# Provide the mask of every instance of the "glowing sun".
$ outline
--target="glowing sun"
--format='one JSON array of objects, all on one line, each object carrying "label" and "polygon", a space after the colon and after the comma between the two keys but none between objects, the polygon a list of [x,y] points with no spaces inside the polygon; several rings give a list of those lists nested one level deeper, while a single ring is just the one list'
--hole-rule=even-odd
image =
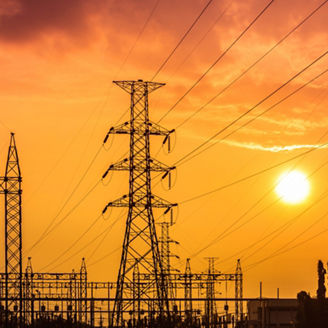
[{"label": "glowing sun", "polygon": [[303,173],[299,171],[294,170],[284,173],[279,177],[277,186],[276,186],[275,190],[278,195],[284,202],[292,204],[296,204],[302,202],[308,196],[310,189],[310,184],[307,178]]}]

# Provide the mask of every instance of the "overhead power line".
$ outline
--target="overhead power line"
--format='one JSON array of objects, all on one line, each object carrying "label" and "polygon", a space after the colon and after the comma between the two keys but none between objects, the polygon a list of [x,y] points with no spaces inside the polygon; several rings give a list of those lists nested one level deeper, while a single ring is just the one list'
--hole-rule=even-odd
[{"label": "overhead power line", "polygon": [[185,124],[192,118],[216,99],[221,95],[239,80],[267,56],[283,42],[292,34],[298,29],[326,4],[328,0],[325,0],[309,14],[303,19],[292,29],[272,47],[260,57],[252,64],[245,70],[220,91],[204,104],[180,123],[177,125],[175,129],[179,128]]},{"label": "overhead power line", "polygon": [[[69,217],[79,206],[92,192],[96,187],[100,184],[101,180],[98,180],[84,195],[69,211],[64,217],[54,225],[51,229],[49,228],[46,233],[45,233],[29,248],[26,252],[26,253],[27,254],[43,240],[52,232],[55,230]],[[26,255],[24,256],[26,257],[28,255]]]},{"label": "overhead power line", "polygon": [[98,221],[102,216],[103,215],[99,215],[94,221],[93,219],[91,223],[87,228],[73,243],[58,256],[49,263],[40,269],[42,271],[44,270],[55,263],[60,259],[70,250],[87,234]]},{"label": "overhead power line", "polygon": [[327,147],[328,143],[323,143],[325,144],[320,145],[316,148],[313,148],[294,156],[289,159],[283,161],[269,167],[256,172],[240,179],[238,179],[232,182],[214,189],[209,191],[179,202],[180,205],[187,203],[206,196],[220,191],[230,187],[237,184],[248,180],[252,178],[267,172],[273,169],[288,163],[292,161],[316,150],[320,148]]},{"label": "overhead power line", "polygon": [[[84,250],[86,249],[98,239],[105,234],[107,234],[113,227],[118,220],[117,218],[115,221],[104,230],[85,245],[79,249],[67,258],[62,261],[55,266],[50,269],[50,271],[52,271],[56,268],[67,262],[80,253]],[[68,249],[64,252],[66,253],[70,250]]]},{"label": "overhead power line", "polygon": [[[242,114],[237,118],[223,128],[218,131],[217,132],[191,151],[184,155],[184,156],[174,163],[175,166],[179,165],[180,166],[186,162],[197,156],[206,150],[212,147],[215,143],[212,144],[205,149],[202,150],[196,154],[195,153],[209,143],[219,135],[225,131],[230,127],[239,121],[244,117],[253,111],[259,106],[278,92],[303,73],[308,69],[327,55],[328,51],[326,51],[318,57],[304,68],[294,75],[281,85],[269,94],[260,100],[258,103]],[[308,82],[285,97],[280,101],[271,106],[265,111],[261,113],[254,118],[248,121],[240,127],[229,134],[220,140],[222,140],[244,127],[272,109],[282,102],[284,101],[323,75],[327,73],[327,68]],[[194,153],[195,155],[191,157]]]},{"label": "overhead power line", "polygon": [[178,105],[190,92],[193,88],[197,86],[200,82],[214,67],[226,54],[242,37],[255,23],[264,13],[272,4],[275,0],[271,0],[265,7],[253,20],[242,32],[230,45],[223,53],[219,55],[216,59],[209,67],[194,83],[177,101],[159,120],[158,122],[160,122]]},{"label": "overhead power line", "polygon": [[[278,198],[262,209],[257,213],[249,218],[248,220],[244,222],[234,229],[230,230],[233,226],[237,223],[245,216],[260,202],[269,194],[274,190],[275,186],[270,188],[266,194],[262,197],[236,220],[232,224],[209,243],[191,256],[193,257],[198,255],[224,238],[225,238],[234,232],[238,230],[253,220],[260,215],[264,213],[267,209],[271,207],[279,201],[281,197]],[[328,164],[328,161],[326,161],[307,176],[310,177],[315,174],[325,166]],[[295,221],[297,219],[293,219],[286,223],[281,227],[276,230],[277,232],[281,232],[281,229]],[[317,203],[323,199],[321,199],[316,202],[310,206],[309,206],[307,210],[311,209]],[[263,238],[265,239],[271,236],[271,232],[267,237]],[[295,168],[295,165],[291,170]],[[326,131],[325,135],[328,133]],[[253,246],[256,244],[254,242]],[[325,196],[327,196],[327,192]]]},{"label": "overhead power line", "polygon": [[266,261],[270,260],[275,257],[283,254],[310,241],[327,232],[328,230],[328,229],[325,229],[307,239],[302,241],[299,243],[292,246],[288,248],[286,248],[288,245],[296,240],[318,223],[323,219],[328,216],[328,212],[327,212],[323,215],[308,227],[299,234],[292,240],[288,242],[281,247],[277,250],[268,256],[267,256],[262,259],[250,264],[246,267],[246,271],[247,271]]},{"label": "overhead power line", "polygon": [[196,18],[191,25],[184,34],[177,44],[173,49],[168,56],[163,62],[157,70],[151,79],[151,81],[153,81],[174,54],[179,47],[183,42],[187,36],[191,31],[197,23],[198,21],[213,1],[214,0],[209,0],[204,7],[200,13]]}]

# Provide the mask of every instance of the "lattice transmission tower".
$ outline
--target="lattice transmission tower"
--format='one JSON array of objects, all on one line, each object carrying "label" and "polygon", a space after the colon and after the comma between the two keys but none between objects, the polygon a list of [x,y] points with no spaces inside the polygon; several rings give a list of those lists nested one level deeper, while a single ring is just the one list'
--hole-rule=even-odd
[{"label": "lattice transmission tower", "polygon": [[[109,167],[104,176],[111,170],[122,171],[129,171],[129,193],[114,201],[108,203],[103,212],[109,207],[128,207],[128,213],[120,265],[117,280],[117,287],[113,312],[113,326],[121,326],[123,322],[123,312],[133,312],[133,301],[127,299],[133,297],[133,287],[130,291],[127,282],[133,283],[133,272],[137,270],[141,273],[150,273],[154,278],[146,285],[141,285],[138,292],[142,301],[141,310],[156,314],[161,318],[170,317],[169,308],[167,282],[162,264],[153,211],[154,208],[161,208],[168,212],[175,205],[151,193],[151,172],[163,172],[163,177],[168,175],[174,168],[163,164],[150,156],[150,135],[164,136],[164,142],[168,140],[173,130],[168,130],[149,120],[148,101],[148,95],[165,84],[161,83],[139,81],[114,81],[114,83],[130,94],[131,101],[130,108],[130,120],[116,127],[112,127],[105,138],[105,142],[110,134],[126,134],[130,136],[130,150],[129,157]],[[147,298],[152,298],[156,301],[147,301]]]},{"label": "lattice transmission tower", "polygon": [[235,312],[236,320],[243,321],[243,300],[242,302],[243,294],[243,275],[241,266],[240,259],[238,259],[236,269],[235,294],[236,299],[235,308]]},{"label": "lattice transmission tower", "polygon": [[21,324],[23,309],[22,267],[22,213],[21,209],[22,195],[22,178],[19,163],[18,154],[15,141],[14,133],[11,133],[10,143],[8,152],[6,168],[4,177],[0,177],[0,193],[5,195],[5,299],[6,321],[6,325],[8,325],[8,315],[11,314],[11,320],[18,320]]}]

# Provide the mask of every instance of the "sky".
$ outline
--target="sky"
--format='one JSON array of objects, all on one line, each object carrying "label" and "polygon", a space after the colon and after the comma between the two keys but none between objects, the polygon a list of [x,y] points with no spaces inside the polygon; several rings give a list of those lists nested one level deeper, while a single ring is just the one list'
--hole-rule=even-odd
[{"label": "sky", "polygon": [[[129,95],[113,84],[113,80],[151,80],[206,4],[204,0],[162,0],[124,1],[104,0],[84,1],[2,0],[0,4],[0,62],[1,68],[0,91],[0,169],[4,172],[7,150],[11,131],[15,132],[23,178],[23,254],[25,267],[28,255],[32,257],[34,271],[67,272],[79,268],[82,256],[86,258],[89,280],[112,281],[116,279],[127,212],[116,209],[102,217],[101,212],[107,203],[118,198],[128,190],[128,173],[118,172],[99,182],[109,165],[116,162],[128,151],[129,144],[126,136],[111,137],[104,147],[103,140],[110,127],[128,120]],[[177,167],[174,187],[168,191],[165,185],[153,181],[153,192],[169,201],[180,203],[170,234],[180,245],[172,245],[172,252],[181,258],[172,260],[173,266],[183,271],[186,257],[191,257],[192,271],[206,271],[208,256],[216,257],[216,269],[222,272],[235,272],[236,259],[240,258],[244,273],[244,296],[253,297],[259,295],[259,282],[263,281],[263,296],[274,297],[279,286],[281,297],[294,297],[301,289],[316,294],[316,263],[321,258],[325,264],[328,217],[326,201],[328,175],[327,148],[322,145],[328,142],[327,131],[328,80],[326,74],[316,77],[327,69],[328,59],[324,56],[219,136],[209,142],[210,148]],[[269,2],[258,0],[213,0],[197,23],[157,75],[155,81],[167,84],[150,95],[149,106],[151,120],[157,122],[165,115],[160,124],[169,129],[176,128],[172,142],[175,146],[170,155],[161,147],[162,139],[152,136],[151,154],[159,160],[171,165],[246,112],[326,52],[328,40],[328,4],[322,7],[224,92],[221,91],[262,56],[324,1],[275,0],[254,24],[231,46],[236,39]],[[279,176],[292,168],[307,174],[311,187],[309,197],[303,203],[291,205],[282,202],[273,190]],[[223,53],[222,58],[183,99],[179,100]],[[215,189],[219,191],[190,201],[194,197]],[[0,243],[4,245],[4,225],[0,226]],[[0,258],[3,264],[4,251]]]}]

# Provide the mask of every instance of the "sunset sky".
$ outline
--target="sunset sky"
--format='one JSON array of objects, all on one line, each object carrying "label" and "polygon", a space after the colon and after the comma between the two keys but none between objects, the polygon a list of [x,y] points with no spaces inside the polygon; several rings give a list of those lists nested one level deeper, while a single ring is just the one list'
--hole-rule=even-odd
[{"label": "sunset sky", "polygon": [[[1,0],[0,5],[0,62],[1,68],[0,91],[0,169],[4,172],[10,131],[15,131],[23,178],[23,233],[24,267],[28,256],[32,257],[34,271],[70,271],[79,269],[81,258],[85,256],[90,280],[112,281],[116,279],[127,212],[115,208],[109,216],[100,217],[105,204],[128,192],[128,173],[117,172],[97,184],[108,166],[122,158],[129,146],[127,136],[114,136],[102,147],[103,140],[110,127],[128,120],[127,114],[120,119],[129,106],[129,95],[112,83],[113,80],[151,80],[209,0],[144,0],[140,1],[86,0]],[[328,143],[328,74],[324,74],[277,106],[220,142],[216,142],[326,70],[328,63],[328,56],[324,56],[294,80],[208,144],[212,147],[178,167],[174,188],[169,191],[154,179],[152,192],[170,201],[180,203],[175,225],[171,227],[171,237],[181,243],[172,247],[172,252],[181,258],[171,263],[183,271],[186,257],[191,257],[192,271],[204,271],[207,266],[206,256],[217,257],[217,270],[233,273],[238,257],[244,270],[244,295],[248,297],[258,296],[258,281],[263,281],[264,296],[274,297],[279,286],[281,297],[294,297],[301,289],[315,294],[317,259],[327,260],[328,212],[328,149],[323,144]],[[167,154],[160,149],[161,137],[152,137],[151,153],[159,160],[170,166],[259,102],[328,50],[328,4],[324,5],[310,18],[240,79],[185,123],[180,125],[263,55],[324,1],[275,0],[256,22],[193,89],[159,123],[169,129],[176,128],[174,152]],[[155,81],[167,84],[150,95],[150,118],[156,123],[236,39],[267,4],[269,0],[213,0],[197,23],[156,77]],[[310,183],[309,197],[300,204],[287,204],[279,199],[274,190],[278,178],[282,173],[294,168],[307,175]],[[310,150],[314,151],[204,197],[185,202],[194,197],[252,175]],[[1,265],[4,261],[4,224],[0,226]],[[31,249],[49,226],[56,228]],[[94,224],[78,243],[74,243],[94,221]]]}]

